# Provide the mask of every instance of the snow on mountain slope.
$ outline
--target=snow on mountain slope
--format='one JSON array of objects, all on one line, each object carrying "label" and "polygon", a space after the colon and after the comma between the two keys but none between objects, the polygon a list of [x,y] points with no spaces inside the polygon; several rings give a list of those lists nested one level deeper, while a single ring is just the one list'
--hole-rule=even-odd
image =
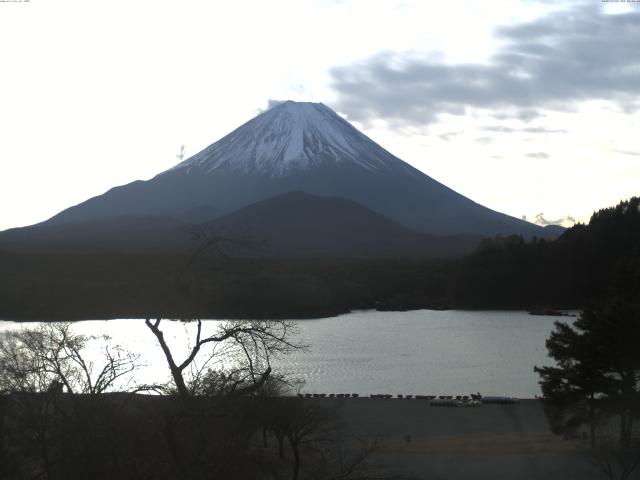
[{"label": "snow on mountain slope", "polygon": [[238,170],[244,173],[255,173],[271,176],[285,176],[295,172],[328,163],[351,162],[369,170],[382,172],[400,166],[404,163],[379,146],[322,103],[295,102],[286,101],[259,115],[192,157],[177,165],[173,170],[190,172],[194,167],[209,174],[221,169]]}]

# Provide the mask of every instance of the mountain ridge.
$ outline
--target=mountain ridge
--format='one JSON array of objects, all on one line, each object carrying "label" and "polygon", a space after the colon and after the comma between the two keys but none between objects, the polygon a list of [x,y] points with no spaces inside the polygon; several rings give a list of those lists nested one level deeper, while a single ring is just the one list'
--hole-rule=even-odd
[{"label": "mountain ridge", "polygon": [[359,258],[376,256],[389,257],[432,257],[445,258],[458,257],[472,252],[480,241],[482,237],[436,237],[407,229],[399,224],[353,201],[337,197],[318,196],[299,191],[292,191],[260,201],[204,224],[206,230],[231,234],[229,238],[247,238],[258,247],[253,250],[233,249],[236,255],[258,254],[279,257],[342,257]]},{"label": "mountain ridge", "polygon": [[109,217],[62,224],[42,225],[14,229],[0,233],[0,248],[16,252],[65,253],[177,253],[188,254],[198,249],[198,234],[215,235],[225,239],[220,245],[221,250],[234,257],[297,258],[348,258],[397,257],[446,258],[458,257],[471,252],[480,241],[481,237],[436,237],[409,230],[393,221],[352,201],[336,197],[316,196],[302,192],[288,192],[252,204],[207,222],[195,223],[167,217],[129,216]]},{"label": "mountain ridge", "polygon": [[55,224],[121,215],[166,216],[193,221],[208,221],[211,210],[223,215],[259,201],[291,191],[302,191],[314,195],[338,197],[354,201],[412,230],[435,235],[482,235],[486,236],[520,234],[526,237],[548,237],[551,233],[541,227],[487,208],[461,195],[396,157],[362,133],[325,105],[289,101],[276,106],[250,120],[197,154],[147,181],[138,181],[115,188],[61,212],[44,223]]}]

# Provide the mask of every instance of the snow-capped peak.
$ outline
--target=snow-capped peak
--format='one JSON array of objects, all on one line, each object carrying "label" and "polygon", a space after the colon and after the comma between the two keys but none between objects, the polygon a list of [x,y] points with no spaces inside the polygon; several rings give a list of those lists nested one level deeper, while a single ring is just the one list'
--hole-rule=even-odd
[{"label": "snow-capped peak", "polygon": [[353,162],[369,170],[388,170],[393,164],[404,163],[379,146],[322,103],[285,101],[262,113],[199,153],[175,166],[172,170],[198,171],[208,173],[221,169],[239,170],[248,173],[255,173],[273,176],[283,176],[298,171],[329,163],[342,162]]}]

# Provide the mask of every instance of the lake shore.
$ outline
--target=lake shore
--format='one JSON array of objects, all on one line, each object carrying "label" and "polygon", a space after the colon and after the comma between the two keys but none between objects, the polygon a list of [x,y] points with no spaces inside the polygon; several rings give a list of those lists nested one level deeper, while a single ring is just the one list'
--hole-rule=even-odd
[{"label": "lake shore", "polygon": [[428,401],[414,400],[357,398],[340,400],[319,399],[321,404],[334,405],[339,409],[340,418],[345,424],[345,436],[352,442],[376,443],[380,446],[371,457],[372,462],[391,471],[423,478],[490,479],[579,479],[600,478],[598,471],[587,462],[588,441],[582,440],[565,440],[551,433],[541,403],[536,399],[525,399],[516,404],[499,405],[487,404],[477,407],[431,407]]}]

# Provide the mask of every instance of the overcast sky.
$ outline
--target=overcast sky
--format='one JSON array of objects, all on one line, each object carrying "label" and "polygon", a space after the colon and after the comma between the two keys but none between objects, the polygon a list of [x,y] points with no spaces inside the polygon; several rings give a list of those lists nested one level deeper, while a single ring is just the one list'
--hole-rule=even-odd
[{"label": "overcast sky", "polygon": [[324,102],[392,153],[474,201],[503,212],[541,222],[566,218],[587,221],[593,210],[612,205],[640,192],[640,3],[585,1],[448,0],[444,1],[325,0],[235,1],[81,0],[0,1],[0,230],[35,223],[117,185],[148,178],[173,166],[182,143],[189,157],[251,118],[273,100],[287,99]]}]

